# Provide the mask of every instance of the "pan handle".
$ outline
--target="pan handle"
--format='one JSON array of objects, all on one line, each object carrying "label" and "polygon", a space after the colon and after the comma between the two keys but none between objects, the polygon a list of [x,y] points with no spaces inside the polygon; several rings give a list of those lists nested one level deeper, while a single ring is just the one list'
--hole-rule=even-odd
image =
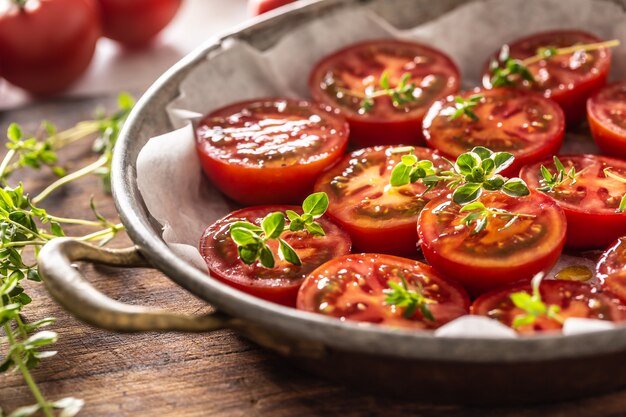
[{"label": "pan handle", "polygon": [[100,328],[124,332],[135,332],[167,330],[185,332],[198,332],[211,331],[226,328],[237,328],[241,326],[241,321],[219,312],[198,316],[186,315],[150,308],[125,304],[114,300],[101,293],[86,281],[78,270],[71,264],[76,261],[87,261],[99,264],[126,267],[151,267],[136,247],[121,249],[109,249],[99,248],[83,242],[68,238],[57,238],[46,244],[42,249],[38,257],[39,271],[49,292],[57,302],[73,315],[83,321]]}]

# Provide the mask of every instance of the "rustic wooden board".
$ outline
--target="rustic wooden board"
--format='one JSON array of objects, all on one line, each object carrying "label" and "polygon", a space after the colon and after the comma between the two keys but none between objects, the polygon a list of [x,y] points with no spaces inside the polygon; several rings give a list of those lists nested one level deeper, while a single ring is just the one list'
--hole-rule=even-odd
[{"label": "rustic wooden board", "polygon": [[[523,408],[482,409],[422,404],[367,395],[315,378],[289,366],[280,357],[260,349],[229,331],[222,331],[211,334],[118,334],[94,329],[79,322],[64,312],[49,298],[41,284],[28,282],[28,290],[35,301],[25,312],[27,318],[32,320],[48,316],[58,317],[58,321],[53,327],[60,337],[56,347],[59,355],[44,361],[34,374],[46,397],[53,399],[72,395],[86,400],[83,416],[285,416],[448,416],[471,417],[592,416],[624,416],[626,412],[626,391],[565,403]],[[134,270],[83,266],[86,275],[97,288],[123,302],[162,307],[189,313],[207,312],[208,306],[179,288],[160,273],[148,269]],[[98,104],[111,109],[115,100],[109,97],[98,99],[80,99],[48,102],[0,114],[0,129],[3,133],[11,121],[22,123],[27,131],[35,130],[39,121],[45,118],[65,128],[88,117]],[[71,217],[90,216],[89,197],[94,194],[102,212],[109,217],[116,217],[112,198],[101,192],[96,178],[88,178],[65,189],[46,201],[45,207],[56,214]],[[34,402],[19,374],[1,374],[0,379],[0,406],[7,411]],[[63,153],[69,167],[81,166],[94,158],[85,142]],[[25,175],[29,189],[37,191],[48,178],[46,172]],[[128,239],[124,237],[113,243],[120,247],[129,245]],[[89,231],[77,228],[76,235]]]}]

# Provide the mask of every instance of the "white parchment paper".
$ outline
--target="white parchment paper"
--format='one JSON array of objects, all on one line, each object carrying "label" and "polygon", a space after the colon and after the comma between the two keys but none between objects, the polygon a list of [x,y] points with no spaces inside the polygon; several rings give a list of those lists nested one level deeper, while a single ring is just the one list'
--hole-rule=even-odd
[{"label": "white parchment paper", "polygon": [[[260,51],[243,42],[233,40],[225,42],[221,50],[212,53],[180,84],[180,95],[166,107],[172,124],[177,130],[150,140],[140,153],[137,165],[138,185],[150,214],[163,226],[163,239],[180,257],[205,272],[206,267],[197,250],[198,242],[206,226],[231,211],[229,204],[204,176],[195,152],[193,130],[189,122],[212,110],[236,101],[265,96],[308,97],[307,84],[309,71],[320,58],[346,45],[363,40],[390,37],[402,37],[429,44],[442,50],[451,56],[460,68],[465,89],[479,85],[480,73],[488,56],[503,44],[521,36],[544,30],[569,28],[589,31],[605,39],[620,39],[623,45],[614,49],[612,76],[622,78],[626,71],[626,15],[619,6],[603,1],[581,0],[485,0],[466,4],[433,21],[405,30],[398,30],[369,10],[340,11],[301,26],[287,35],[273,47],[265,51]],[[467,316],[445,325],[434,334],[443,337],[465,336],[516,337],[516,333],[494,321]],[[591,320],[569,319],[563,333],[572,334],[612,327],[613,323]],[[563,149],[568,152],[595,152],[596,148],[589,137],[568,135]],[[593,262],[586,259],[563,256],[553,272],[571,264],[593,266]]]}]

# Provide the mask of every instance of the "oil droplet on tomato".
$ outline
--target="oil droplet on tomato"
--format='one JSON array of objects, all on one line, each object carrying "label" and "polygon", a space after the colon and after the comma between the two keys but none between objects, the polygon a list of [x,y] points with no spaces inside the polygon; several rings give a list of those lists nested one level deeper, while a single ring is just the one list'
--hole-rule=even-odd
[{"label": "oil droplet on tomato", "polygon": [[574,265],[565,268],[561,270],[555,274],[555,278],[561,280],[573,281],[577,281],[582,282],[590,280],[593,276],[592,271],[586,266],[578,265]]}]

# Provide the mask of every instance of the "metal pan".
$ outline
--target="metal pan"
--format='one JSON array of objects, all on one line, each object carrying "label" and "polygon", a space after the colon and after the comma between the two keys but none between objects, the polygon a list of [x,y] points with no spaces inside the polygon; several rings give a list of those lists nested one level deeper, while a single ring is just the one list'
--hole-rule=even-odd
[{"label": "metal pan", "polygon": [[[341,8],[369,8],[400,28],[431,20],[465,3],[459,0],[328,0],[321,2],[296,2],[287,13],[269,15],[220,38],[212,39],[166,72],[139,101],[129,118],[118,141],[114,156],[112,181],[115,201],[123,223],[136,246],[123,250],[98,249],[70,239],[57,239],[45,246],[38,258],[42,275],[51,295],[65,308],[77,317],[97,327],[126,332],[164,330],[197,332],[231,328],[261,345],[275,351],[314,373],[364,388],[427,401],[474,404],[504,404],[552,401],[578,397],[626,386],[626,327],[572,336],[554,334],[512,339],[466,338],[436,338],[426,332],[413,332],[360,323],[346,322],[277,305],[242,293],[211,279],[173,253],[161,238],[160,227],[148,214],[137,187],[136,162],[139,151],[151,137],[172,130],[165,109],[166,104],[177,96],[179,83],[213,50],[218,50],[224,40],[231,37],[246,41],[262,50],[271,46],[295,27]],[[75,260],[129,267],[149,265],[163,272],[179,285],[214,306],[217,312],[206,316],[194,317],[123,304],[110,299],[97,291],[71,265]],[[612,1],[626,9],[626,0]]]}]

